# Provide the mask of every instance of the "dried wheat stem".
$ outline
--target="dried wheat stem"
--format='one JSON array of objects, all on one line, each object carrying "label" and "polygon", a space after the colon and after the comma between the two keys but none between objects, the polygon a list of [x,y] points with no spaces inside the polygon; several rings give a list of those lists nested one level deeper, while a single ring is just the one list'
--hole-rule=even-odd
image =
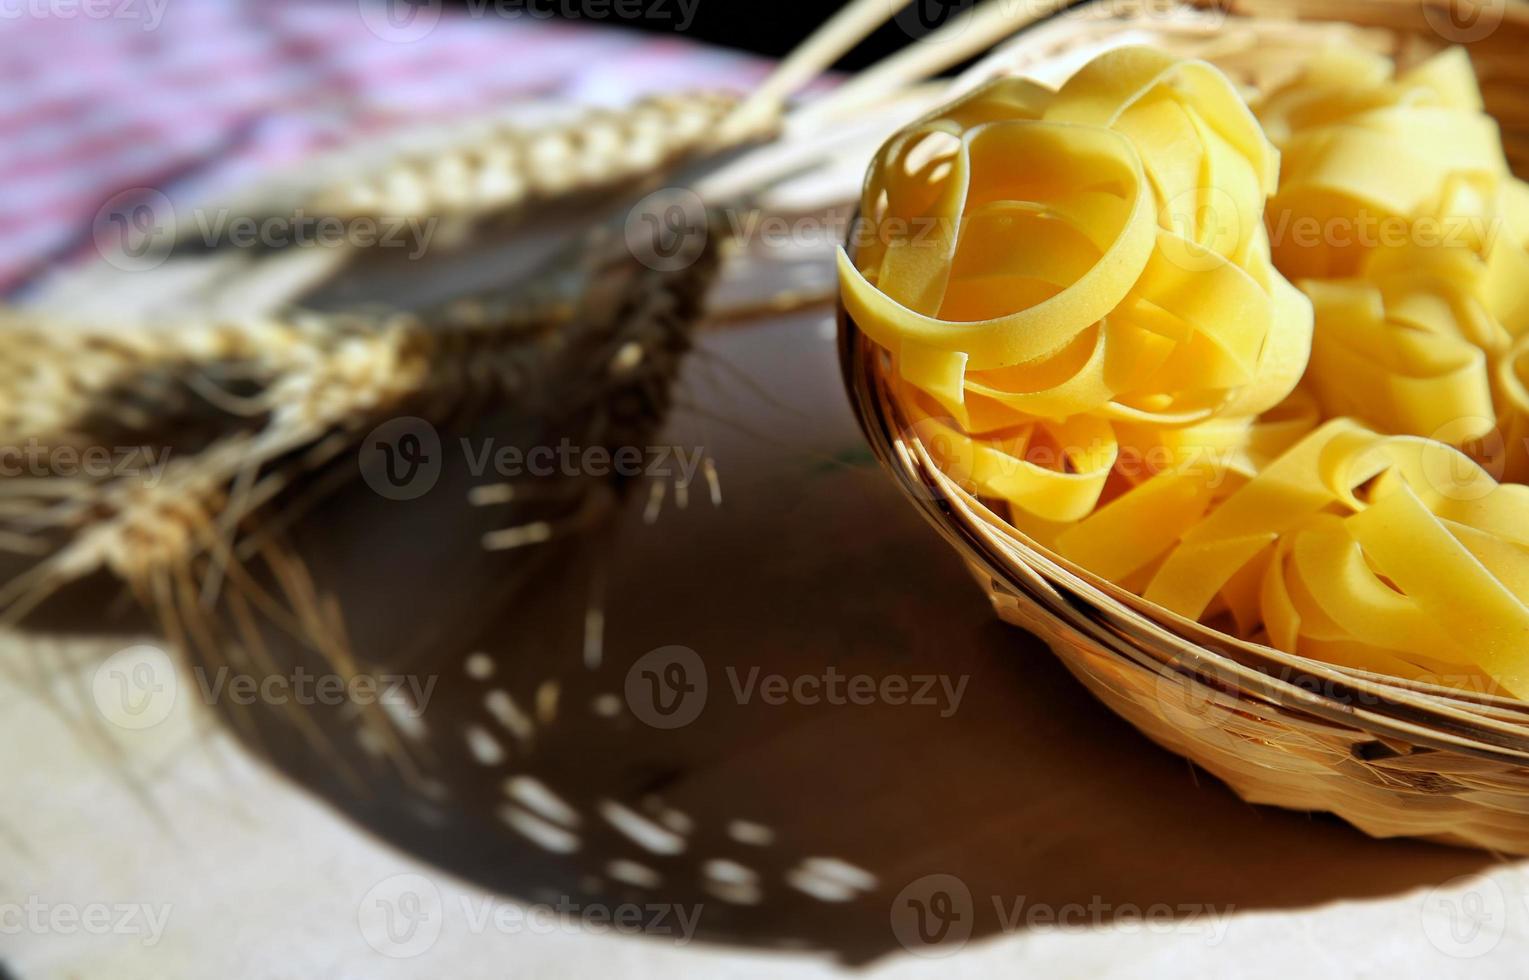
[{"label": "dried wheat stem", "polygon": [[1071,0],[1036,0],[1017,4],[1011,0],[988,0],[958,14],[929,36],[907,46],[851,79],[833,92],[801,109],[794,118],[801,125],[818,126],[837,116],[847,116],[886,97],[886,93],[896,91],[934,75],[988,49],[1020,29],[1071,5]]},{"label": "dried wheat stem", "polygon": [[842,8],[788,55],[777,67],[718,127],[719,140],[724,143],[737,141],[771,126],[779,119],[790,96],[828,70],[834,62],[897,12],[899,4],[885,0],[855,0]]},{"label": "dried wheat stem", "polygon": [[595,190],[660,171],[704,146],[715,137],[717,124],[733,109],[737,101],[727,93],[706,91],[654,96],[622,110],[592,109],[569,123],[539,130],[500,125],[485,137],[440,153],[403,156],[369,175],[345,180],[314,193],[303,209],[309,213],[346,217],[379,216],[395,219],[505,210],[579,191]]}]

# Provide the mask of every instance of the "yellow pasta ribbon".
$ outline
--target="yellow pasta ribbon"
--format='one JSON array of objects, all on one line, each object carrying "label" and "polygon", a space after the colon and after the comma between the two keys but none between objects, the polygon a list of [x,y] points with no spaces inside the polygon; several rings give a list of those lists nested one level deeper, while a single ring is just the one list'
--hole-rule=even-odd
[{"label": "yellow pasta ribbon", "polygon": [[1317,312],[1308,385],[1320,402],[1324,416],[1353,416],[1387,432],[1420,435],[1457,445],[1485,438],[1497,425],[1487,353],[1472,338],[1472,322],[1486,318],[1475,297],[1455,284],[1406,275],[1393,278],[1302,282]]},{"label": "yellow pasta ribbon", "polygon": [[[1259,106],[1259,118],[1283,155],[1282,181],[1265,214],[1276,264],[1311,298],[1316,318],[1306,387],[1330,422],[1266,468],[1187,534],[1146,588],[1145,597],[1192,617],[1224,610],[1245,635],[1259,628],[1274,646],[1348,666],[1466,686],[1494,683],[1521,697],[1529,694],[1529,488],[1509,483],[1529,477],[1525,341],[1529,323],[1529,188],[1509,174],[1496,123],[1486,115],[1468,56],[1456,47],[1399,76],[1385,57],[1355,52],[1323,52],[1289,85]],[[1486,469],[1451,447],[1468,450]]]},{"label": "yellow pasta ribbon", "polygon": [[1292,83],[1269,97],[1259,108],[1260,118],[1286,155],[1281,184],[1267,211],[1276,262],[1313,300],[1316,324],[1307,382],[1326,416],[1350,415],[1388,433],[1427,436],[1464,448],[1501,477],[1523,479],[1522,435],[1508,430],[1522,423],[1512,346],[1529,328],[1529,186],[1509,175],[1496,125],[1484,112],[1475,76],[1465,50],[1452,47],[1398,77],[1383,56],[1350,52],[1323,52]]},{"label": "yellow pasta ribbon", "polygon": [[[997,79],[908,127],[883,146],[868,173],[862,201],[865,239],[839,259],[843,305],[864,334],[887,351],[888,384],[913,437],[947,476],[972,494],[1006,503],[1009,523],[1044,547],[1165,609],[1304,656],[1397,676],[1529,694],[1529,486],[1529,456],[1529,188],[1508,175],[1496,126],[1484,113],[1468,59],[1451,50],[1398,77],[1387,59],[1358,52],[1322,52],[1295,82],[1263,101],[1257,119],[1214,67],[1138,47],[1100,55],[1055,91],[1021,79]],[[1335,222],[1359,235],[1343,242],[1326,235]]]},{"label": "yellow pasta ribbon", "polygon": [[[857,255],[840,254],[841,293],[848,313],[867,336],[888,351],[920,433],[939,436],[944,465],[985,496],[1002,499],[1032,520],[1060,525],[1087,517],[1104,499],[1168,470],[1208,469],[1207,450],[1224,447],[1234,456],[1255,416],[1285,401],[1300,379],[1310,350],[1310,303],[1271,266],[1261,210],[1277,179],[1278,156],[1232,85],[1214,67],[1145,48],[1121,48],[1095,58],[1056,92],[1020,79],[997,79],[906,128],[881,148],[866,178]],[[1119,473],[1121,458],[1145,459],[1150,449],[1157,460],[1138,473]]]},{"label": "yellow pasta ribbon", "polygon": [[1505,354],[1497,361],[1495,377],[1497,395],[1499,432],[1502,440],[1502,459],[1503,479],[1515,483],[1529,483],[1529,334],[1526,334]]},{"label": "yellow pasta ribbon", "polygon": [[[1487,676],[1518,696],[1529,695],[1529,523],[1529,487],[1500,484],[1479,466],[1447,445],[1411,436],[1381,436],[1348,419],[1336,419],[1319,428],[1234,493],[1181,537],[1144,590],[1144,597],[1182,615],[1199,619],[1219,600],[1246,632],[1261,626],[1273,646],[1359,668],[1462,685]],[[1255,593],[1239,587],[1238,579],[1251,569],[1260,585]]]},{"label": "yellow pasta ribbon", "polygon": [[1410,72],[1394,77],[1391,62],[1379,55],[1356,52],[1321,52],[1295,81],[1270,96],[1259,108],[1259,118],[1282,155],[1282,180],[1266,211],[1276,266],[1291,278],[1341,278],[1360,274],[1368,254],[1387,243],[1415,241],[1422,220],[1438,224],[1437,236],[1465,241],[1481,237],[1491,220],[1492,198],[1509,173],[1497,123],[1482,111],[1479,91],[1465,49],[1451,48]]}]

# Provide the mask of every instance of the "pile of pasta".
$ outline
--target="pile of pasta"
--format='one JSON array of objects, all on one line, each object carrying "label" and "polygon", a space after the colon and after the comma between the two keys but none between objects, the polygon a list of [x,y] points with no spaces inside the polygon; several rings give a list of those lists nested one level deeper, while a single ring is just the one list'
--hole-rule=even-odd
[{"label": "pile of pasta", "polygon": [[853,254],[840,253],[841,296],[849,317],[887,353],[887,383],[912,431],[949,479],[1005,508],[1009,522],[1043,547],[1169,610],[1297,654],[1402,677],[1529,697],[1529,486],[1529,397],[1529,188],[1511,176],[1464,51],[1452,49],[1399,76],[1387,58],[1345,51],[1320,52],[1297,79],[1252,109],[1214,66],[1131,46],[1101,54],[1055,91],[1024,79],[998,78],[910,126],[884,145],[868,171]]},{"label": "pile of pasta", "polygon": [[1524,449],[1526,338],[1529,321],[1529,186],[1510,175],[1497,126],[1485,112],[1465,49],[1452,48],[1396,79],[1389,59],[1369,53],[1326,52],[1315,59],[1299,82],[1273,94],[1260,108],[1260,119],[1282,153],[1282,180],[1267,209],[1277,267],[1296,280],[1315,305],[1317,327],[1307,381],[1325,416],[1353,416],[1382,431],[1428,437],[1465,449],[1505,480],[1529,480]]}]

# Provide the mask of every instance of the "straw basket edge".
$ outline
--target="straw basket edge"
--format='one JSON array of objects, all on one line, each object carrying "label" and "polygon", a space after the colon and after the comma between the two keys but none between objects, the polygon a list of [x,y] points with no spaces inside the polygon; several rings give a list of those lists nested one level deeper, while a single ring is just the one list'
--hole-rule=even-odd
[{"label": "straw basket edge", "polygon": [[[1038,635],[1096,697],[1158,744],[1197,763],[1251,803],[1332,812],[1374,837],[1406,836],[1529,855],[1529,704],[1483,695],[1471,695],[1322,664],[1248,643],[1112,594],[1020,535],[944,476],[901,422],[881,380],[881,353],[840,309],[840,355],[846,388],[872,449],[924,515],[961,556],[1003,620]],[[1124,32],[1155,37],[1174,50],[1222,64],[1243,84],[1258,83],[1242,57],[1259,45],[1300,46],[1353,30],[1353,39],[1410,63],[1452,40],[1468,41],[1490,113],[1498,118],[1515,171],[1529,172],[1529,63],[1520,54],[1529,43],[1529,4],[1508,0],[1486,9],[1503,15],[1494,30],[1482,38],[1440,36],[1441,18],[1456,16],[1448,0],[1359,0],[1343,4],[1310,0],[1234,0],[1178,21],[1139,4],[1106,11],[1094,3],[1024,31],[991,59],[1010,71],[1025,71],[1103,45]]]}]

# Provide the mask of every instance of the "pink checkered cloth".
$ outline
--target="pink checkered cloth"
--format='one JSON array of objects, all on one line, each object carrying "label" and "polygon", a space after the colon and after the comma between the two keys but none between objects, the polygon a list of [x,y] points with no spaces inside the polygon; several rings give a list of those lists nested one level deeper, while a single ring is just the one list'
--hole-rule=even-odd
[{"label": "pink checkered cloth", "polygon": [[591,103],[620,104],[652,91],[699,87],[747,88],[769,69],[766,61],[689,42],[675,36],[539,17],[495,15],[493,5],[442,11],[438,1],[415,0],[416,10],[397,0],[394,15],[368,0],[16,0],[0,20],[0,294],[13,294],[45,273],[91,252],[91,226],[101,205],[124,188],[157,188],[178,204],[236,189],[261,173],[356,136],[407,124],[466,116],[526,96],[555,97]]}]

